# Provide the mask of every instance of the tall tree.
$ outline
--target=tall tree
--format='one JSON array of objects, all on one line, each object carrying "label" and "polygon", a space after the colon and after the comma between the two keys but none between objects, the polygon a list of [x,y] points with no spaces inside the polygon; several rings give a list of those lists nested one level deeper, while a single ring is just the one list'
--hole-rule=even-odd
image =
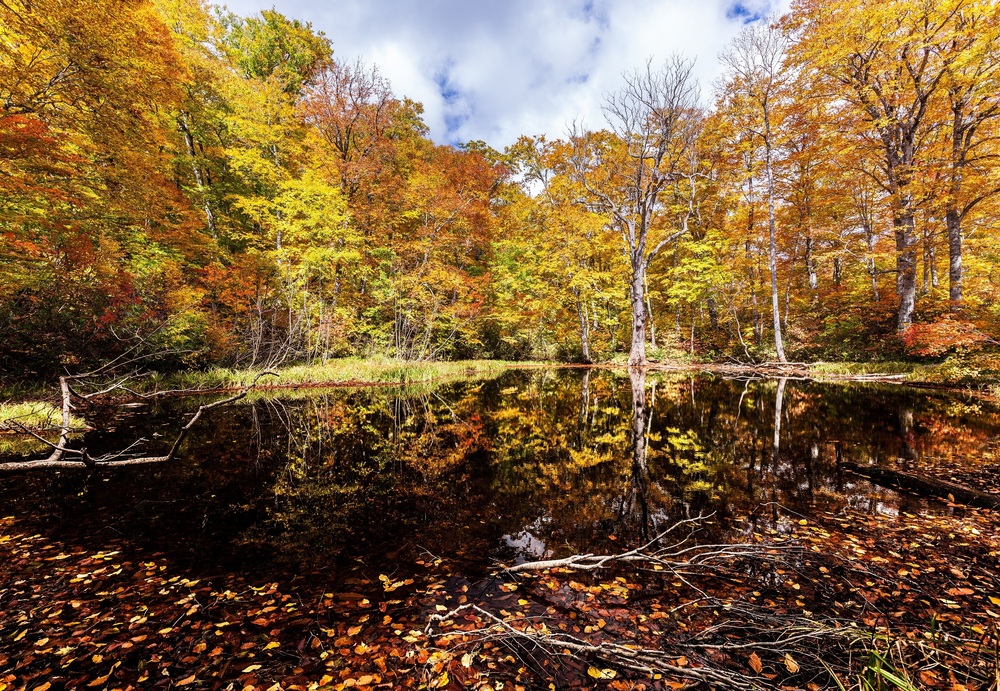
[{"label": "tall tree", "polygon": [[818,89],[828,100],[837,100],[844,105],[840,113],[843,126],[859,128],[867,145],[881,151],[881,182],[890,196],[896,248],[897,331],[905,331],[913,323],[916,298],[917,244],[916,215],[919,202],[919,168],[927,153],[930,114],[934,98],[939,92],[948,67],[941,48],[947,44],[954,29],[954,21],[965,0],[949,0],[942,2],[899,0],[881,3],[843,3],[836,0],[799,0],[793,4],[792,25],[798,32],[794,50],[799,66],[816,78]]},{"label": "tall tree", "polygon": [[624,87],[607,98],[603,109],[611,135],[575,133],[573,163],[577,180],[588,192],[588,204],[606,216],[610,227],[620,234],[631,270],[628,282],[632,321],[631,346],[628,361],[629,367],[643,367],[647,364],[646,335],[648,312],[645,296],[648,266],[664,248],[688,232],[685,228],[664,228],[665,209],[660,196],[690,163],[689,151],[696,141],[700,120],[698,86],[692,74],[693,63],[676,55],[657,70],[651,64],[626,76]]},{"label": "tall tree", "polygon": [[726,88],[735,102],[733,112],[750,135],[757,140],[762,149],[768,217],[768,265],[770,276],[772,315],[775,348],[779,362],[786,362],[782,333],[777,263],[775,171],[775,160],[782,135],[781,99],[787,82],[784,64],[788,41],[783,31],[776,27],[753,23],[744,29],[734,40],[721,58],[729,71],[729,81]]},{"label": "tall tree", "polygon": [[949,250],[949,296],[954,310],[963,302],[962,280],[963,274],[963,224],[967,216],[983,202],[1000,193],[1000,180],[996,174],[998,123],[1000,119],[1000,13],[995,3],[987,0],[971,0],[955,16],[955,31],[943,50],[947,52],[944,84],[950,116],[948,163],[948,184],[945,213]]}]

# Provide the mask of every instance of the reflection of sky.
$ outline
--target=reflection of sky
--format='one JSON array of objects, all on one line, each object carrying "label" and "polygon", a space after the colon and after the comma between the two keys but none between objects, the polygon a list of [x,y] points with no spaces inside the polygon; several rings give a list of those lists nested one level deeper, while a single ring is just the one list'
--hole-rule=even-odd
[{"label": "reflection of sky", "polygon": [[[660,62],[676,51],[697,60],[696,70],[707,94],[719,73],[717,54],[741,26],[787,8],[789,0],[515,0],[483,3],[443,0],[416,3],[399,0],[343,0],[333,3],[318,3],[307,0],[275,0],[275,9],[290,16],[310,21],[333,41],[336,56],[348,61],[358,57],[377,64],[393,84],[395,92],[423,103],[433,138],[450,143],[481,139],[500,149],[522,134],[546,134],[551,138],[563,135],[569,122],[580,117],[590,128],[601,125],[600,97],[620,86],[622,73],[643,65],[648,58]],[[272,5],[255,0],[228,0],[229,9],[246,15]]]},{"label": "reflection of sky", "polygon": [[530,559],[540,559],[549,557],[553,554],[548,548],[546,542],[535,535],[535,533],[546,531],[546,526],[551,522],[545,517],[540,517],[519,533],[504,535],[501,539],[506,546],[514,549],[517,555],[516,563],[522,563]]}]

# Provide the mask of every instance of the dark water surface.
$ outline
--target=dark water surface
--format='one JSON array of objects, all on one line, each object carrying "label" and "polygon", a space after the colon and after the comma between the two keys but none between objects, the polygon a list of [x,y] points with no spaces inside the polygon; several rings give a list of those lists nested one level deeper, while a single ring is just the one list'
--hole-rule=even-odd
[{"label": "dark water surface", "polygon": [[[888,514],[945,507],[881,490],[839,468],[837,460],[886,463],[904,459],[917,471],[923,464],[995,456],[1000,410],[978,399],[890,387],[647,375],[644,381],[613,370],[511,371],[494,380],[451,383],[421,393],[390,388],[317,390],[264,396],[211,412],[197,426],[173,464],[0,477],[2,513],[47,536],[99,549],[103,541],[124,538],[142,552],[160,553],[198,575],[235,574],[255,581],[272,578],[332,590],[360,565],[374,573],[405,572],[411,562],[434,554],[460,565],[470,578],[487,571],[492,564],[576,552],[620,551],[679,518],[715,511],[720,518],[777,521],[843,507]],[[201,400],[177,399],[120,411],[90,422],[109,429],[88,433],[84,443],[92,454],[125,447],[139,437],[149,438],[148,450],[167,445]]]}]

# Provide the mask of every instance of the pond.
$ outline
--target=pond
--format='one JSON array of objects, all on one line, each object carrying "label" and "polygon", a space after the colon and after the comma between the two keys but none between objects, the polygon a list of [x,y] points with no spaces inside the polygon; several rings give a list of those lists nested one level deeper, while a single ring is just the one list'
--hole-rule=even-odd
[{"label": "pond", "polygon": [[[742,380],[657,373],[630,377],[623,370],[512,370],[492,380],[468,380],[415,390],[389,388],[274,391],[212,412],[192,431],[179,458],[169,465],[125,467],[99,472],[44,472],[0,478],[0,501],[20,525],[65,542],[99,550],[104,540],[125,541],[141,553],[160,555],[199,577],[236,573],[254,581],[272,579],[318,590],[348,589],[359,567],[369,574],[407,573],[420,560],[444,558],[472,580],[502,563],[582,552],[614,552],[640,544],[677,519],[715,513],[720,532],[763,523],[778,529],[802,515],[845,508],[890,516],[906,511],[947,510],[944,504],[883,490],[842,469],[841,462],[943,465],[958,472],[969,463],[995,462],[1000,413],[994,404],[966,396],[924,392],[893,385],[824,384],[797,380]],[[200,401],[186,397],[111,412],[83,442],[92,454],[123,448],[143,436],[150,452],[167,445]]]}]

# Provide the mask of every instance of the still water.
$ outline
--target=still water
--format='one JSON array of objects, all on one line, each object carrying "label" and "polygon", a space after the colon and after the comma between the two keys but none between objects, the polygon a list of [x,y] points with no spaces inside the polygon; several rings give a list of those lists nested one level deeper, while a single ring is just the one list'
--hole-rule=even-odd
[{"label": "still water", "polygon": [[[143,553],[160,554],[202,575],[235,574],[257,579],[273,577],[331,590],[357,565],[389,574],[431,554],[459,565],[472,578],[495,564],[576,552],[616,551],[640,543],[676,519],[714,512],[731,529],[759,521],[776,525],[797,515],[846,507],[891,515],[912,510],[948,510],[942,505],[882,490],[840,468],[839,462],[903,463],[916,471],[928,464],[973,465],[996,461],[1000,413],[995,404],[969,397],[922,392],[895,386],[825,384],[796,380],[730,380],[711,376],[635,375],[606,370],[511,370],[493,380],[470,380],[417,390],[386,388],[272,392],[210,413],[198,424],[173,464],[117,468],[98,472],[44,472],[0,478],[3,513],[49,536],[98,548],[104,539],[125,539]],[[90,423],[103,425],[83,441],[93,455],[124,447],[145,436],[150,453],[166,446],[201,401],[187,398],[113,411]]]}]

